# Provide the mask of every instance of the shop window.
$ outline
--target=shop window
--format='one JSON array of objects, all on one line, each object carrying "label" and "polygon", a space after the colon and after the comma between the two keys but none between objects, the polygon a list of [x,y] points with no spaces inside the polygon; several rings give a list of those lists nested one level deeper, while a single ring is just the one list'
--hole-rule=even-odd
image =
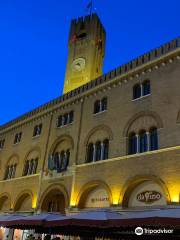
[{"label": "shop window", "polygon": [[40,125],[36,125],[34,128],[33,135],[33,137],[40,136],[41,134],[42,128],[42,124],[38,124]]}]

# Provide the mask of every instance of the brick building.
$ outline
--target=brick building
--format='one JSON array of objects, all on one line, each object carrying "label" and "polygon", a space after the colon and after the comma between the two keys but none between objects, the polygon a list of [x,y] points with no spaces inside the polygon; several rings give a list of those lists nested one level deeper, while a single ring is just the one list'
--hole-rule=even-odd
[{"label": "brick building", "polygon": [[63,95],[0,127],[0,212],[25,212],[56,211],[68,214],[73,212],[91,208],[107,207],[115,209],[140,209],[166,207],[179,204],[180,198],[180,136],[180,96],[179,92],[180,86],[180,38],[175,39],[103,75],[102,69],[105,47],[105,31],[97,15],[89,16],[72,21],[68,44],[69,50]]}]

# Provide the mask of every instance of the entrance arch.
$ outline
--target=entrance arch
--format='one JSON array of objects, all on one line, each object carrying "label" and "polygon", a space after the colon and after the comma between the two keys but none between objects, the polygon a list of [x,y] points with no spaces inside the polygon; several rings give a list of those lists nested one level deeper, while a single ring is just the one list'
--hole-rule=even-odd
[{"label": "entrance arch", "polygon": [[10,210],[11,208],[11,200],[9,195],[8,194],[4,194],[0,196],[0,212],[5,212]]},{"label": "entrance arch", "polygon": [[41,199],[40,203],[40,207],[41,211],[46,212],[59,212],[63,214],[65,213],[65,209],[67,208],[69,203],[68,198],[67,192],[65,190],[62,186],[56,185],[58,186],[52,186],[47,189],[44,193]]},{"label": "entrance arch", "polygon": [[159,179],[155,177],[141,177],[131,180],[127,186],[126,190],[125,190],[122,202],[122,206],[127,208],[128,207],[149,207],[162,206],[166,206],[170,200],[169,194],[167,189],[164,183]]},{"label": "entrance arch", "polygon": [[80,209],[87,208],[109,208],[112,203],[112,197],[110,189],[107,184],[104,183],[99,181],[95,181],[87,184],[81,189],[78,199],[78,206]]},{"label": "entrance arch", "polygon": [[25,212],[31,212],[32,210],[32,193],[28,191],[26,192],[27,191],[23,192],[20,196],[18,196],[16,201],[15,202],[14,207],[14,211]]}]

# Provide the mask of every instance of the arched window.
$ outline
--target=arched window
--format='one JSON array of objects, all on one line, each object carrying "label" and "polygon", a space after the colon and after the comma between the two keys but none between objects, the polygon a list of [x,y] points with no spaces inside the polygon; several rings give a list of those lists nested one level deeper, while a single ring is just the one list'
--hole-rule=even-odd
[{"label": "arched window", "polygon": [[4,178],[5,181],[8,177],[9,167],[10,166],[6,167]]},{"label": "arched window", "polygon": [[5,173],[4,180],[10,179],[15,177],[16,170],[17,164],[11,164],[13,165],[8,165],[6,168]]},{"label": "arched window", "polygon": [[70,152],[69,148],[66,152],[66,169],[68,167],[70,158]]},{"label": "arched window", "polygon": [[28,159],[27,161],[25,161],[23,173],[23,176],[26,176],[28,173],[29,163]]},{"label": "arched window", "polygon": [[60,167],[60,171],[62,171],[66,170],[66,153],[63,149],[63,151],[61,151],[61,160]]},{"label": "arched window", "polygon": [[38,163],[38,158],[37,158],[33,160],[33,163],[32,174],[36,174],[37,167]]},{"label": "arched window", "polygon": [[67,125],[68,123],[68,116],[67,112],[64,116],[64,125]]},{"label": "arched window", "polygon": [[30,163],[28,171],[28,175],[31,175],[33,170],[34,160],[35,159],[32,159],[28,162]]},{"label": "arched window", "polygon": [[[54,164],[54,169],[56,169],[59,174],[61,172],[67,170],[67,168],[69,164],[70,154],[70,150],[68,149],[67,151],[63,150],[61,152],[57,152],[53,155],[52,159],[53,158],[54,163],[53,166]],[[51,162],[51,157],[50,160]]]},{"label": "arched window", "polygon": [[151,151],[159,149],[158,148],[158,139],[157,128],[152,128],[150,131],[150,149]]},{"label": "arched window", "polygon": [[94,148],[92,143],[91,142],[88,146],[87,153],[87,162],[92,162],[93,160],[93,158]]},{"label": "arched window", "polygon": [[100,112],[100,100],[97,100],[94,104],[94,114],[95,114],[99,112]]},{"label": "arched window", "polygon": [[107,139],[106,138],[103,142],[103,155],[102,160],[104,160],[108,159],[109,155],[109,140]]},{"label": "arched window", "polygon": [[96,155],[95,159],[96,161],[101,160],[101,143],[99,140],[96,144]]},{"label": "arched window", "polygon": [[60,115],[57,120],[57,127],[59,127],[63,126],[63,117],[64,116]]},{"label": "arched window", "polygon": [[11,179],[12,178],[16,177],[15,176],[17,164],[14,164],[12,167]]},{"label": "arched window", "polygon": [[133,99],[136,99],[141,97],[141,88],[140,84],[136,84],[133,88]]},{"label": "arched window", "polygon": [[57,152],[56,152],[53,157],[54,159],[54,166],[56,170],[60,169],[60,154]]},{"label": "arched window", "polygon": [[101,102],[102,107],[102,111],[108,110],[107,109],[107,98],[106,97],[102,99],[102,104]]},{"label": "arched window", "polygon": [[148,150],[147,135],[145,130],[142,130],[139,135],[140,149],[141,154],[142,152],[146,152]]},{"label": "arched window", "polygon": [[136,154],[137,152],[137,138],[135,133],[134,132],[130,134],[129,137],[129,154]]},{"label": "arched window", "polygon": [[69,123],[72,123],[73,121],[74,116],[74,112],[72,110],[69,114]]},{"label": "arched window", "polygon": [[150,81],[149,80],[145,80],[147,81],[143,82],[142,86],[143,92],[143,96],[150,94]]}]

